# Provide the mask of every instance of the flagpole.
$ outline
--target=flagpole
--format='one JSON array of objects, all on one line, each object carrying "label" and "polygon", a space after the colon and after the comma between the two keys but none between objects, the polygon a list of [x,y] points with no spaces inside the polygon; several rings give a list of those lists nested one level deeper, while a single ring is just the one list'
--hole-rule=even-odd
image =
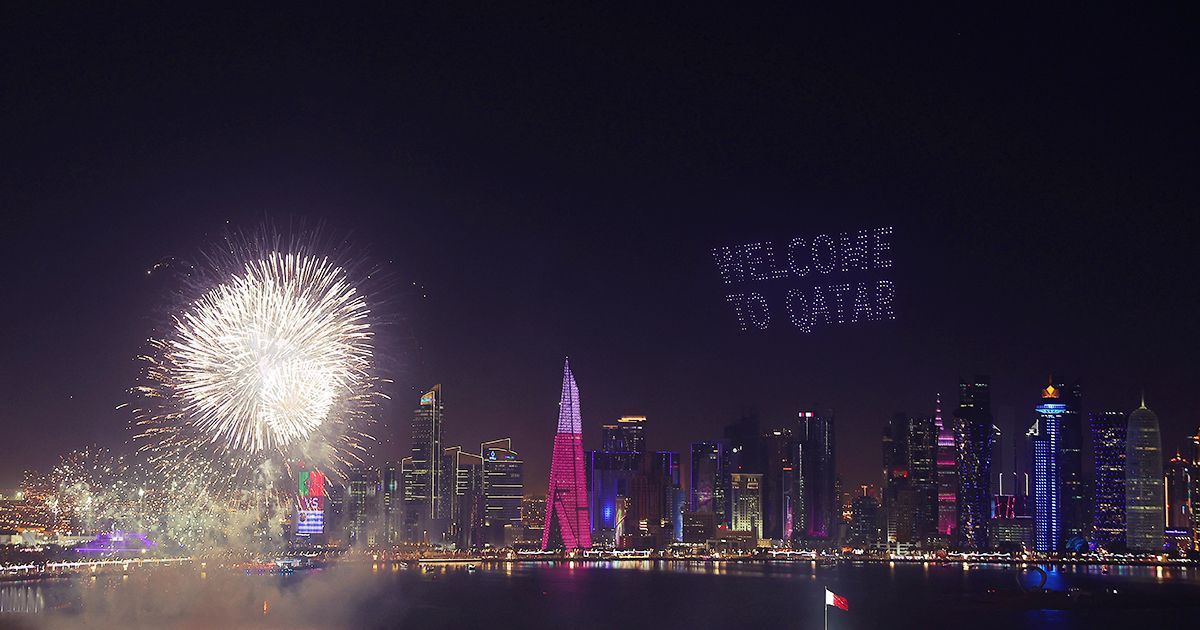
[{"label": "flagpole", "polygon": [[828,630],[828,605],[827,601],[823,604],[824,618],[824,630]]}]

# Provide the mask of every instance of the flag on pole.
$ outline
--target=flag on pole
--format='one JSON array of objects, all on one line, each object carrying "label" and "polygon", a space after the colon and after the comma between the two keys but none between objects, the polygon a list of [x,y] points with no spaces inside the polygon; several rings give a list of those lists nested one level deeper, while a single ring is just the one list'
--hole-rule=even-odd
[{"label": "flag on pole", "polygon": [[834,606],[844,611],[848,611],[848,600],[844,597],[837,595],[828,589],[825,589],[825,602],[826,606]]}]

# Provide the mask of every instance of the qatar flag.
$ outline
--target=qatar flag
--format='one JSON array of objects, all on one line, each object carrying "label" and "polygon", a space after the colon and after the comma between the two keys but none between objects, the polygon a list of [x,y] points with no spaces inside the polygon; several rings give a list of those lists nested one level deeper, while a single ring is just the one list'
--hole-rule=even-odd
[{"label": "qatar flag", "polygon": [[848,600],[844,597],[835,594],[826,588],[825,593],[825,604],[828,606],[834,606],[845,611],[848,611]]}]

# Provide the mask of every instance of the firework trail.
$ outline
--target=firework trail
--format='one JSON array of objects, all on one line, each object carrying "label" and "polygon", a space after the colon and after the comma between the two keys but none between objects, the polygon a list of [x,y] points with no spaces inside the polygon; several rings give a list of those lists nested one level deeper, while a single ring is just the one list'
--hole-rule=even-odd
[{"label": "firework trail", "polygon": [[262,550],[279,543],[280,525],[287,516],[282,498],[267,486],[257,492],[231,487],[214,466],[198,459],[172,462],[175,474],[163,476],[163,463],[115,455],[109,450],[93,446],[64,455],[49,477],[53,494],[47,498],[53,529],[89,533],[118,530],[143,532],[168,549],[203,550],[217,548],[226,549]]}]

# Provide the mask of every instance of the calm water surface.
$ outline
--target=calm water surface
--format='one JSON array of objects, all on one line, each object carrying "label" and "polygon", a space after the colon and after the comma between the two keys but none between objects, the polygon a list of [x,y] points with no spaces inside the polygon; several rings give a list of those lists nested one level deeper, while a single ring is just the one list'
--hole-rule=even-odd
[{"label": "calm water surface", "polygon": [[[7,628],[307,628],[489,628],[665,630],[671,628],[821,628],[825,586],[849,599],[851,612],[831,611],[830,628],[923,628],[968,627],[974,629],[1033,627],[1076,628],[1118,627],[1144,623],[1191,627],[1200,619],[1200,573],[1195,569],[1140,567],[1051,567],[1046,587],[1057,590],[1080,589],[1074,598],[1037,599],[1023,594],[1014,568],[999,565],[845,564],[826,568],[806,562],[730,563],[625,561],[604,563],[481,564],[474,573],[461,566],[441,566],[429,571],[404,569],[394,564],[344,565],[287,576],[251,576],[222,570],[164,569],[131,574],[0,585],[0,627]],[[1088,602],[1063,611],[1044,607],[1082,598]],[[1026,574],[1025,583],[1036,582],[1035,575]]]}]

